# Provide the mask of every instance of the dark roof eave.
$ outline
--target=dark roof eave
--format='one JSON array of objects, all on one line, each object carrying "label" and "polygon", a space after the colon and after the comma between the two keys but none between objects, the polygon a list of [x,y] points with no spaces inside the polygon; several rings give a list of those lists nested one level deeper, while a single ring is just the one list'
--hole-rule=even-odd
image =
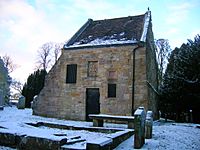
[{"label": "dark roof eave", "polygon": [[82,46],[74,47],[65,47],[64,45],[63,49],[66,50],[73,50],[86,49],[97,48],[112,47],[128,46],[133,45],[139,45],[137,44],[141,42],[136,42],[134,43],[130,43],[116,44],[109,44],[95,45]]}]

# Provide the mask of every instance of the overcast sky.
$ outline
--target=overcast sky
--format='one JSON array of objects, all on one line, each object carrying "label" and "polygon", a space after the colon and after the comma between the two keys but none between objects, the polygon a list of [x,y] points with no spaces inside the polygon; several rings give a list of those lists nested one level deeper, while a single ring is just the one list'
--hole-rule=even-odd
[{"label": "overcast sky", "polygon": [[6,54],[12,57],[13,61],[19,66],[11,75],[12,77],[24,82],[27,78],[29,74],[33,73],[37,56],[37,51],[41,45],[47,42],[66,42],[90,17],[94,20],[99,19],[105,19],[130,16],[144,14],[149,6],[152,13],[153,30],[155,39],[163,38],[168,39],[172,48],[179,47],[182,43],[187,42],[187,39],[193,39],[195,35],[200,34],[200,0],[0,0],[0,57]]}]

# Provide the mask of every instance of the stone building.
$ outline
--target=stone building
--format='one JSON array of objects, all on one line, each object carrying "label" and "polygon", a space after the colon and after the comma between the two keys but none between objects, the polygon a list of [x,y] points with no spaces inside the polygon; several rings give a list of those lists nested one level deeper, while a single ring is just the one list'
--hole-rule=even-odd
[{"label": "stone building", "polygon": [[145,14],[120,18],[100,20],[93,21],[92,18],[88,20],[63,47],[62,53],[59,59],[49,72],[46,78],[45,85],[37,98],[37,101],[34,101],[33,114],[37,115],[75,120],[88,120],[88,114],[96,114],[100,113],[104,114],[121,115],[132,115],[135,109],[140,106],[144,106],[145,108],[154,112],[154,117],[156,117],[157,111],[157,67],[153,33],[152,31],[151,12],[147,11]]},{"label": "stone building", "polygon": [[9,80],[8,71],[7,69],[4,65],[4,63],[2,59],[1,58],[0,56],[0,106],[3,106],[5,103],[6,97],[9,91],[9,87],[8,78]]}]

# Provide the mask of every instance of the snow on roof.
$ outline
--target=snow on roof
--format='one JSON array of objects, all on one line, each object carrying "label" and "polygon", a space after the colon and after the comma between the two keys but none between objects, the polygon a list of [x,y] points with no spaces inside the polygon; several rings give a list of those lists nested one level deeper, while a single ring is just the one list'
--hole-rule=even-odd
[{"label": "snow on roof", "polygon": [[145,15],[145,19],[144,24],[143,31],[140,41],[141,41],[145,42],[146,40],[147,33],[150,20],[151,16],[151,12],[149,10]]},{"label": "snow on roof", "polygon": [[81,42],[77,42],[72,45],[68,46],[64,45],[64,49],[65,48],[80,47],[91,46],[108,45],[119,44],[133,44],[137,43],[137,40],[127,40],[124,38],[120,40],[114,39],[109,39],[103,40],[106,38],[98,38],[96,39],[95,39],[85,44],[81,44]]},{"label": "snow on roof", "polygon": [[111,19],[97,20],[94,21],[91,19],[88,20],[74,35],[64,46],[64,48],[80,47],[89,46],[103,45],[124,44],[133,44],[140,41],[141,37],[144,39],[146,35],[145,36],[146,31],[147,30],[143,27],[148,28],[148,21],[150,21],[149,17],[150,13],[141,15],[124,17]]}]

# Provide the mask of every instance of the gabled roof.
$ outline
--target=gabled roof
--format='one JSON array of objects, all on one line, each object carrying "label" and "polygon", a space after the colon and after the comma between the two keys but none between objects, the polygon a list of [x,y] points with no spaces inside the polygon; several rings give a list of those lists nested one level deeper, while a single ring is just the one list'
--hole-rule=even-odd
[{"label": "gabled roof", "polygon": [[81,47],[110,45],[117,44],[132,44],[136,43],[140,41],[145,41],[146,39],[147,30],[149,25],[151,14],[148,10],[145,14],[136,16],[131,16],[119,18],[100,20],[93,21],[92,19],[89,19],[79,30],[64,46],[64,49]]}]

